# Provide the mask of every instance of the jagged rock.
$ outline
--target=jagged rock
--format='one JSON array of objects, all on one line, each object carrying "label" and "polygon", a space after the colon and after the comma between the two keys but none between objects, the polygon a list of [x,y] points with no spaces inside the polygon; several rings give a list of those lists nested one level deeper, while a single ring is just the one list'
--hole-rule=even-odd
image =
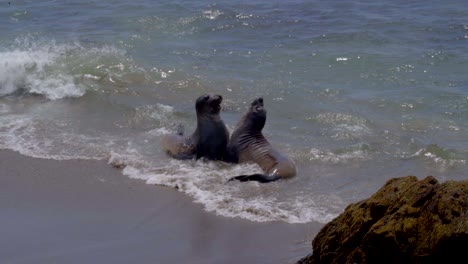
[{"label": "jagged rock", "polygon": [[440,184],[434,177],[430,176],[420,181],[414,176],[390,179],[384,186],[368,199],[348,206],[342,214],[324,226],[312,242],[313,254],[306,257],[297,264],[324,263],[457,263],[468,257],[468,180],[462,181],[448,181]]}]

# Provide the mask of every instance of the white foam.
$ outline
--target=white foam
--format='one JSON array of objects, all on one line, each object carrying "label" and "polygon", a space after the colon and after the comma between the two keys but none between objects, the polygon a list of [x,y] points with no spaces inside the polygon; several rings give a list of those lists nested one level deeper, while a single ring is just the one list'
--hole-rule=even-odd
[{"label": "white foam", "polygon": [[36,120],[32,117],[18,114],[14,115],[0,116],[0,149],[8,149],[16,151],[24,155],[32,157],[59,160],[82,159],[103,159],[106,155],[104,149],[95,142],[106,141],[102,138],[94,138],[87,136],[76,134],[67,133],[55,127],[53,123],[48,123],[43,120]]},{"label": "white foam", "polygon": [[149,135],[156,136],[160,136],[168,134],[174,133],[174,131],[172,131],[164,127],[162,128],[158,128],[151,130],[146,133]]},{"label": "white foam", "polygon": [[310,161],[315,160],[334,164],[345,163],[352,161],[359,160],[365,160],[369,159],[369,155],[366,151],[362,150],[352,150],[347,152],[341,153],[334,153],[330,151],[322,150],[314,148],[312,148],[309,153],[310,153]]},{"label": "white foam", "polygon": [[0,104],[0,113],[5,114],[9,112],[10,111],[10,107],[8,105],[4,104]]},{"label": "white foam", "polygon": [[[440,171],[444,171],[451,167],[461,166],[466,165],[467,161],[463,159],[459,159],[453,158],[443,157],[439,154],[435,153],[438,150],[433,151],[429,150],[434,146],[427,146],[429,147],[419,149],[415,153],[411,154],[402,153],[400,156],[405,159],[418,158],[423,158],[428,161]],[[434,148],[439,148],[438,146]]]},{"label": "white foam", "polygon": [[29,118],[19,115],[0,116],[0,121],[1,125],[0,130],[0,148],[5,149],[10,149],[18,152],[24,155],[35,157],[41,157],[47,154],[43,150],[42,145],[46,145],[48,144],[43,142],[41,143],[37,142],[36,144],[29,142],[35,133],[35,128],[33,120]]},{"label": "white foam", "polygon": [[367,120],[363,118],[347,114],[339,113],[322,113],[316,116],[316,120],[323,124],[330,125],[330,130],[334,133],[330,137],[340,140],[355,139],[372,133],[372,129],[367,125]]},{"label": "white foam", "polygon": [[154,124],[159,127],[147,133],[154,136],[159,136],[164,134],[171,133],[171,129],[167,129],[175,126],[175,119],[174,117],[175,111],[173,107],[166,105],[157,103],[153,105],[148,105],[142,106],[135,108],[133,114],[129,120],[129,122],[133,124],[150,123],[154,128]]},{"label": "white foam", "polygon": [[167,119],[168,117],[169,116],[174,113],[174,108],[170,106],[157,103],[155,109],[151,109],[154,111],[151,111],[151,117],[160,120]]},{"label": "white foam", "polygon": [[[278,189],[282,185],[274,183],[267,185],[251,182],[244,183],[227,181],[230,177],[243,174],[258,173],[262,170],[256,165],[251,164],[241,165],[230,165],[218,162],[169,160],[166,164],[154,165],[147,162],[141,162],[142,158],[113,154],[112,164],[127,164],[122,173],[130,178],[143,180],[148,184],[162,185],[175,188],[193,198],[194,202],[202,204],[206,210],[227,217],[238,217],[258,222],[273,221],[283,221],[293,223],[305,223],[313,221],[325,223],[334,218],[342,207],[342,201],[333,196],[310,197],[284,197],[278,196]],[[336,208],[329,209],[331,204],[337,203]],[[320,205],[321,200],[327,200]]]},{"label": "white foam", "polygon": [[55,100],[70,97],[80,97],[84,95],[88,86],[93,87],[93,82],[102,82],[108,81],[115,84],[119,87],[130,82],[145,82],[148,76],[145,70],[134,64],[132,60],[125,55],[125,51],[111,46],[93,47],[89,48],[77,43],[65,43],[59,44],[52,40],[43,40],[32,37],[26,37],[21,39],[17,39],[15,45],[8,48],[0,50],[0,95],[12,94],[18,91],[42,95],[48,99]]},{"label": "white foam", "polygon": [[30,87],[30,93],[40,94],[45,96],[49,99],[54,100],[60,99],[68,97],[80,97],[85,94],[85,90],[82,86],[75,84],[72,76],[64,76],[59,75],[55,76],[49,76],[44,80],[36,78],[28,78]]},{"label": "white foam", "polygon": [[82,96],[85,92],[85,88],[75,83],[74,76],[66,72],[60,64],[60,59],[69,47],[65,45],[56,45],[54,42],[42,45],[20,43],[20,46],[16,46],[14,50],[0,51],[0,95],[10,94],[20,89],[33,93],[43,95],[49,99],[54,100],[66,97],[77,97]]},{"label": "white foam", "polygon": [[203,11],[203,13],[204,17],[208,19],[213,20],[217,19],[219,16],[225,14],[222,11],[218,10],[205,10],[207,11]]},{"label": "white foam", "polygon": [[84,74],[83,77],[85,79],[96,81],[103,79],[101,77],[90,74]]}]

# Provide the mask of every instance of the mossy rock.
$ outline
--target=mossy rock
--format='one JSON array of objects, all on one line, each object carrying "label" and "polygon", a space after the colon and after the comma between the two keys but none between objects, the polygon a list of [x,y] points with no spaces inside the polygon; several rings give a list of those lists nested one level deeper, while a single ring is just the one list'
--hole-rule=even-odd
[{"label": "mossy rock", "polygon": [[390,179],[384,186],[368,199],[349,205],[342,214],[324,226],[312,242],[313,254],[299,261],[300,264],[313,263],[455,263],[459,259],[466,259],[468,246],[468,181],[448,181],[440,184],[434,177],[430,176],[420,181],[414,176]]}]

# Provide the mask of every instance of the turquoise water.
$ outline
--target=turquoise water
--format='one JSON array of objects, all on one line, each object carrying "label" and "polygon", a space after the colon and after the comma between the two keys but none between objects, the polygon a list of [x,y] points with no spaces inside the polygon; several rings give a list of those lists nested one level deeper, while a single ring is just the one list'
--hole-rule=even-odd
[{"label": "turquoise water", "polygon": [[[211,212],[230,217],[241,217],[254,221],[327,222],[342,211],[347,204],[368,197],[390,178],[405,175],[434,176],[441,181],[467,179],[468,137],[468,6],[462,1],[244,1],[116,1],[13,1],[0,3],[0,148],[14,150],[28,156],[55,159],[102,159],[112,164],[126,164],[122,174],[154,184],[175,187]],[[204,93],[218,93],[224,96],[222,116],[231,131],[249,103],[258,96],[264,97],[268,115],[264,133],[273,145],[290,156],[297,163],[298,175],[293,179],[266,185],[254,183],[225,183],[228,177],[260,170],[254,165],[230,165],[221,163],[170,160],[161,150],[159,140],[164,133],[172,133],[178,124],[183,124],[189,133],[195,126],[194,99]]]}]

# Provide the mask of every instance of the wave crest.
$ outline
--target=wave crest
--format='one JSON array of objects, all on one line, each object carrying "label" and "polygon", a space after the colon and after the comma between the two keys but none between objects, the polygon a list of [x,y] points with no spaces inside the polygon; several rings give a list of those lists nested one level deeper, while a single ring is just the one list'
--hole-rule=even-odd
[{"label": "wave crest", "polygon": [[61,61],[68,47],[52,43],[44,45],[21,44],[13,50],[0,51],[0,95],[19,94],[27,93],[42,95],[49,99],[54,100],[69,97],[79,97],[85,94],[85,88],[76,82],[75,77],[69,73],[65,71]]},{"label": "wave crest", "polygon": [[77,42],[59,44],[54,41],[44,41],[30,37],[15,40],[14,45],[0,50],[0,96],[32,94],[43,96],[51,100],[56,100],[69,97],[81,97],[89,90],[97,90],[108,89],[114,91],[131,84],[153,82],[158,79],[150,73],[137,65],[126,55],[125,51],[111,46],[98,46],[86,47]]}]

